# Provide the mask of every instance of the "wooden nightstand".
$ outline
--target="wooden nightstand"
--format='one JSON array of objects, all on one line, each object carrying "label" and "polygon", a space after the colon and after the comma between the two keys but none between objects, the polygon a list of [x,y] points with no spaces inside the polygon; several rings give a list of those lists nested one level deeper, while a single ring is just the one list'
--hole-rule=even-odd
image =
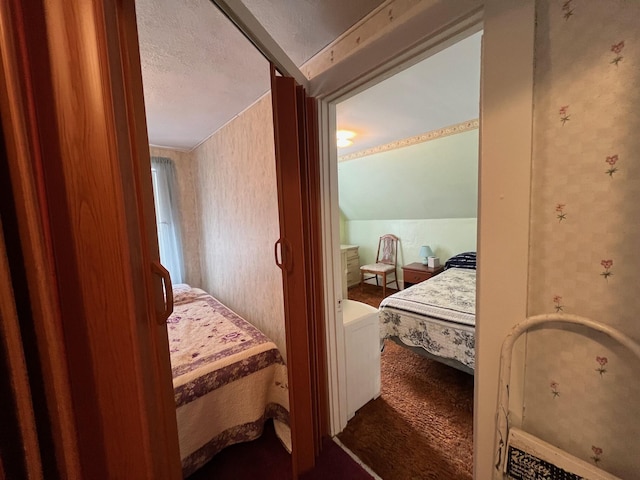
[{"label": "wooden nightstand", "polygon": [[417,262],[412,263],[402,267],[404,288],[408,287],[426,280],[440,273],[444,270],[444,266],[432,268]]}]

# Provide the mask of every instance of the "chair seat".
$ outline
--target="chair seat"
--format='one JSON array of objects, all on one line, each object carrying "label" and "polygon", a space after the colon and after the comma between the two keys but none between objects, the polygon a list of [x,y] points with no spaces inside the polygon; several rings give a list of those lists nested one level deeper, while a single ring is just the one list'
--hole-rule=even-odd
[{"label": "chair seat", "polygon": [[383,263],[375,263],[377,264],[372,264],[361,266],[359,270],[373,273],[377,273],[392,272],[396,270],[396,266]]}]

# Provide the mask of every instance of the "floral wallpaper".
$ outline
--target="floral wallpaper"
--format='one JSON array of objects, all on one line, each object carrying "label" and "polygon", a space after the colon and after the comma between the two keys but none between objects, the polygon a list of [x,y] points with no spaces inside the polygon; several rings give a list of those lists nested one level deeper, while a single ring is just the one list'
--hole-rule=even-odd
[{"label": "floral wallpaper", "polygon": [[[537,0],[537,13],[534,94],[534,132],[528,314],[557,313],[577,314],[611,325],[640,343],[640,2],[629,0]],[[527,337],[523,403],[523,429],[621,478],[638,478],[640,467],[640,362],[607,337],[576,327],[531,332]]]},{"label": "floral wallpaper", "polygon": [[282,276],[273,259],[273,244],[280,237],[271,102],[271,94],[265,94],[262,98],[223,127],[191,152],[194,165],[195,188],[200,230],[200,262],[202,274],[202,288],[257,327],[275,343],[286,362],[286,340]]}]

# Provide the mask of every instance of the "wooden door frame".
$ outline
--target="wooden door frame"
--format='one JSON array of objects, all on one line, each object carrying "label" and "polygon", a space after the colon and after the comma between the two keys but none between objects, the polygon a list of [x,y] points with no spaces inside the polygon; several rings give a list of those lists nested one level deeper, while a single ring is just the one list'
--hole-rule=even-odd
[{"label": "wooden door frame", "polygon": [[[319,98],[325,274],[325,299],[327,322],[327,354],[329,377],[331,434],[339,433],[346,424],[346,403],[344,373],[340,367],[340,356],[345,354],[342,335],[339,236],[339,212],[337,198],[337,155],[335,145],[335,100],[365,89],[373,78],[390,76],[407,59],[421,60],[418,51],[429,45],[445,47],[450,35],[459,27],[464,30],[482,22],[484,30],[481,91],[478,239],[479,270],[477,292],[477,314],[476,369],[474,395],[474,478],[501,478],[494,470],[495,413],[497,402],[500,345],[510,328],[527,315],[527,282],[529,255],[529,229],[532,129],[532,110],[535,4],[531,1],[514,3],[497,0],[482,0],[473,5],[468,2],[445,2],[448,9],[430,15],[431,3],[436,11],[444,2],[422,2],[426,10],[412,18],[411,25],[398,25],[380,41],[356,52],[352,63],[339,58],[337,65],[310,81],[310,93]],[[505,285],[509,285],[509,302],[504,302]],[[510,59],[508,69],[503,62],[508,55]]]},{"label": "wooden door frame", "polygon": [[[335,134],[336,128],[336,105],[352,96],[413,65],[482,29],[482,11],[475,4],[449,13],[452,17],[439,17],[429,16],[428,20],[420,21],[421,16],[413,20],[422,27],[413,32],[415,46],[408,51],[403,49],[408,33],[404,25],[399,39],[393,36],[385,41],[385,49],[398,49],[395,55],[390,55],[391,60],[381,62],[382,57],[376,55],[375,49],[359,53],[363,58],[356,62],[355,67],[339,64],[329,83],[323,76],[332,72],[328,71],[320,78],[311,80],[310,89],[319,97],[319,116],[320,136],[323,225],[325,252],[324,260],[325,278],[325,309],[327,337],[327,360],[328,364],[331,434],[337,434],[347,426],[347,418],[345,341],[342,326],[342,301],[340,247],[340,224],[338,198],[338,164]],[[438,35],[430,35],[429,28],[438,31]],[[441,25],[450,25],[448,29],[441,30]],[[430,14],[427,9],[423,14]]]},{"label": "wooden door frame", "polygon": [[181,478],[166,326],[156,308],[164,308],[162,286],[151,271],[158,258],[149,163],[133,2],[118,0],[94,0],[80,4],[63,0],[6,0],[0,8],[3,77],[0,81],[3,133],[8,142],[8,156],[33,316],[26,320],[35,324],[39,362],[42,366],[50,426],[40,422],[40,428],[50,428],[56,457],[54,469],[61,478]]},{"label": "wooden door frame", "polygon": [[273,65],[271,71],[271,85],[274,125],[275,149],[280,231],[280,238],[277,243],[280,247],[280,260],[278,264],[282,271],[283,283],[289,390],[289,405],[292,446],[292,463],[293,477],[297,478],[298,474],[312,469],[315,463],[315,449],[313,407],[313,390],[311,372],[311,341],[308,325],[309,303],[306,293],[310,288],[305,256],[304,215],[304,194],[301,181],[303,177],[301,172],[300,139],[304,134],[299,128],[299,108],[294,78],[276,76]]},{"label": "wooden door frame", "polygon": [[322,271],[320,221],[318,151],[315,99],[307,97],[303,87],[290,77],[276,75],[275,66],[271,65],[271,84],[280,228],[280,238],[276,245],[280,247],[280,260],[278,264],[282,271],[285,311],[285,321],[290,399],[290,420],[292,443],[293,478],[312,469],[321,450],[323,437],[328,433],[327,410],[322,288]]},{"label": "wooden door frame", "polygon": [[[323,262],[324,247],[321,234],[320,179],[318,160],[318,144],[316,136],[312,145],[305,145],[306,151],[294,152],[292,144],[286,153],[286,157],[310,158],[309,165],[292,165],[298,174],[277,170],[281,236],[285,235],[283,229],[287,215],[283,215],[283,209],[290,211],[292,216],[299,217],[292,220],[290,233],[298,229],[305,236],[289,251],[306,270],[299,279],[304,280],[306,292],[301,295],[309,298],[292,298],[296,303],[307,312],[302,325],[285,322],[290,392],[290,407],[293,449],[292,458],[294,479],[312,466],[322,447],[321,438],[329,434],[325,333],[323,290],[324,277]],[[240,0],[212,0],[272,65],[272,76],[276,68],[281,74],[308,91],[308,80]],[[297,116],[293,108],[286,112],[291,129],[313,129],[314,133],[318,132],[315,100],[306,102],[299,99],[301,109],[309,111],[308,115]],[[283,198],[283,185],[289,185],[280,178],[285,173],[291,182],[301,182],[301,197],[293,196],[293,204],[283,208],[286,202]],[[287,275],[283,274],[286,312],[290,309],[287,288]],[[274,110],[274,124],[278,114]],[[304,172],[300,172],[303,167],[310,167]],[[272,96],[277,93],[272,88]]]},{"label": "wooden door frame", "polygon": [[[38,479],[43,478],[43,470],[33,397],[23,343],[19,317],[16,305],[12,276],[8,256],[2,219],[7,217],[0,214],[0,283],[4,288],[0,289],[0,372],[7,388],[0,392],[0,419],[5,439],[11,438],[11,442],[0,451],[0,478],[23,478]],[[0,146],[0,159],[5,155],[4,142]],[[7,214],[6,205],[1,205],[2,214]],[[0,143],[4,140],[0,136]]]}]

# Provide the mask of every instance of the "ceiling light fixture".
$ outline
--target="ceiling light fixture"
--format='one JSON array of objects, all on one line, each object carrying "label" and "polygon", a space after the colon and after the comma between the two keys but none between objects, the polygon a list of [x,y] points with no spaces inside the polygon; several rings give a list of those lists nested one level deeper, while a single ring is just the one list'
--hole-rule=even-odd
[{"label": "ceiling light fixture", "polygon": [[339,130],[336,132],[337,148],[343,148],[349,146],[353,144],[352,138],[356,137],[356,132],[345,130]]}]

